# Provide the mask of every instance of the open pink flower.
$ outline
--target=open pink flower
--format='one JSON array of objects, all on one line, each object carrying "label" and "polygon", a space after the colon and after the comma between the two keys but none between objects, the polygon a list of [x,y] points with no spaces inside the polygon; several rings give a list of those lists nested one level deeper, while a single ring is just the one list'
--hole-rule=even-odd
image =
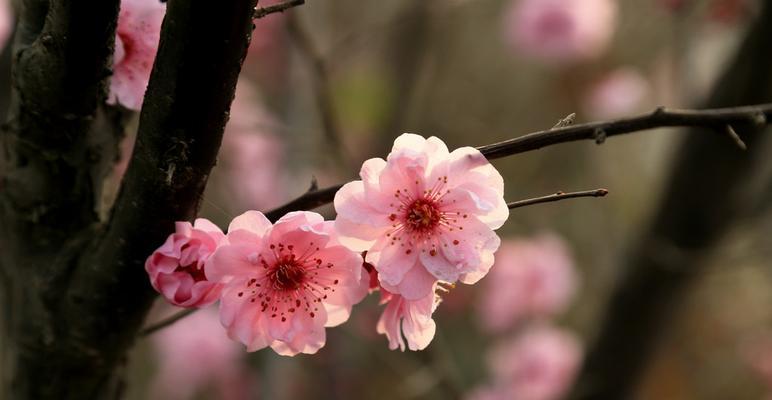
[{"label": "open pink flower", "polygon": [[439,303],[439,299],[433,291],[423,298],[418,300],[407,300],[401,296],[381,289],[381,304],[387,304],[377,324],[377,332],[386,335],[389,341],[389,348],[394,351],[398,346],[402,352],[405,348],[405,342],[402,337],[407,340],[409,350],[424,350],[435,336],[436,326],[431,316]]},{"label": "open pink flower", "polygon": [[518,53],[548,63],[561,64],[591,59],[601,54],[609,43],[614,31],[617,13],[617,6],[615,0],[518,0],[513,2],[505,18],[504,29],[505,39]]},{"label": "open pink flower", "polygon": [[478,307],[483,327],[492,332],[502,332],[522,318],[531,318],[543,316],[552,316],[563,312],[569,304],[576,290],[577,282],[572,259],[564,243],[557,236],[543,236],[534,239],[505,241],[497,254],[496,262],[490,273],[490,277],[485,280]]},{"label": "open pink flower", "polygon": [[582,357],[581,347],[577,339],[570,333],[546,325],[532,328],[516,338],[493,349],[489,361],[494,380],[494,386],[508,391],[511,399],[528,400],[552,400],[561,398],[569,388],[573,381]]},{"label": "open pink flower", "polygon": [[493,230],[499,228],[507,219],[509,212],[503,197],[503,178],[478,150],[470,147],[462,147],[450,153],[444,143],[436,137],[425,138],[412,134],[404,134],[397,138],[387,160],[376,158],[365,161],[360,172],[362,180],[346,183],[336,195],[334,203],[338,216],[335,223],[343,244],[358,251],[368,250],[367,259],[378,272],[381,285],[390,292],[411,300],[425,299],[432,292],[435,281],[474,283],[487,273],[494,260],[493,254],[501,242]]},{"label": "open pink flower", "polygon": [[192,400],[204,393],[209,392],[219,399],[237,400],[251,398],[250,390],[254,385],[254,379],[241,359],[243,355],[239,345],[228,338],[219,322],[218,314],[215,309],[207,308],[195,313],[156,333],[151,337],[157,356],[158,372],[152,385],[152,398],[170,400]]},{"label": "open pink flower", "polygon": [[205,272],[208,267],[207,261],[215,250],[223,241],[225,236],[216,225],[205,219],[200,218],[192,225],[188,222],[177,222],[175,233],[171,234],[163,245],[156,250],[146,261],[145,268],[150,277],[152,286],[170,302],[175,305],[183,307],[200,307],[211,304],[216,301],[220,293],[221,286],[218,282],[207,280]]},{"label": "open pink flower", "polygon": [[207,270],[207,277],[214,280],[226,280],[220,305],[221,322],[228,330],[230,337],[245,344],[250,352],[269,346],[282,355],[313,354],[325,344],[325,327],[337,326],[348,319],[352,306],[360,301],[367,292],[367,280],[362,278],[362,256],[337,243],[332,221],[326,221],[318,214],[310,212],[295,212],[287,214],[273,225],[260,212],[250,211],[232,220],[227,237],[230,243],[219,248],[212,257],[212,265]]},{"label": "open pink flower", "polygon": [[160,39],[160,30],[166,8],[165,4],[157,0],[122,0],[116,32],[115,50],[113,64],[113,75],[111,80],[108,104],[119,104],[131,110],[139,110],[142,104]]}]

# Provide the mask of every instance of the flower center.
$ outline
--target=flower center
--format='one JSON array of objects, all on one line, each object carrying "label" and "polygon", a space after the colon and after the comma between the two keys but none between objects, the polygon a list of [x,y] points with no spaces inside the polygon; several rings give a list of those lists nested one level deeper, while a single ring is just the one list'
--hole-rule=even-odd
[{"label": "flower center", "polygon": [[305,268],[297,261],[293,255],[288,256],[285,256],[278,260],[274,270],[268,276],[268,277],[274,289],[281,291],[293,291],[298,289],[303,284],[305,276]]},{"label": "flower center", "polygon": [[405,217],[405,224],[413,231],[423,232],[432,230],[439,224],[442,214],[436,204],[431,200],[421,198],[414,201],[408,208]]},{"label": "flower center", "polygon": [[207,280],[203,268],[198,268],[197,262],[196,264],[195,262],[191,264],[186,266],[178,266],[175,270],[175,272],[183,272],[189,274],[194,281],[194,282],[198,282]]}]

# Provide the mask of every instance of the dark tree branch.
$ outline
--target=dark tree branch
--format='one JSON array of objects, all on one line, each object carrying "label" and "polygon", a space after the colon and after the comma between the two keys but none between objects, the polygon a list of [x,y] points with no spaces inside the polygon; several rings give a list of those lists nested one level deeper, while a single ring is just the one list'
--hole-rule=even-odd
[{"label": "dark tree branch", "polygon": [[68,0],[24,0],[13,51],[12,96],[7,123],[3,126],[0,144],[0,227],[2,291],[6,320],[1,321],[9,343],[2,365],[3,377],[1,398],[71,398],[63,385],[69,381],[67,360],[75,349],[66,345],[64,317],[57,311],[74,261],[88,242],[94,226],[99,223],[97,210],[104,175],[112,161],[110,157],[118,139],[109,127],[102,126],[100,107],[106,96],[106,81],[109,75],[119,0],[107,0],[91,3]]},{"label": "dark tree branch", "polygon": [[726,126],[744,127],[753,126],[762,126],[772,122],[772,104],[761,104],[754,106],[721,108],[698,110],[682,110],[659,108],[650,113],[638,116],[609,121],[581,124],[536,132],[498,143],[484,146],[477,148],[489,159],[495,159],[539,149],[547,146],[563,143],[584,140],[593,140],[600,143],[609,137],[663,127],[696,127],[707,128],[721,132],[726,131]]},{"label": "dark tree branch", "polygon": [[255,10],[254,15],[254,19],[259,19],[271,14],[281,12],[281,13],[295,7],[305,4],[305,0],[291,0],[283,3],[273,5],[259,8]]},{"label": "dark tree branch", "polygon": [[[550,145],[583,140],[593,140],[601,144],[607,137],[664,127],[700,127],[726,132],[727,126],[748,127],[758,127],[772,123],[772,103],[751,106],[707,109],[701,110],[673,110],[660,107],[651,113],[633,117],[607,121],[565,126],[573,118],[569,116],[559,121],[555,128],[531,133],[509,140],[476,148],[488,159],[492,160],[539,149]],[[332,202],[337,191],[342,185],[331,187],[308,193],[268,213],[277,218],[289,211],[312,209]],[[738,139],[732,139],[736,144]]]},{"label": "dark tree branch", "polygon": [[[686,291],[708,264],[712,250],[748,206],[747,196],[742,196],[746,184],[762,164],[769,163],[769,154],[765,149],[770,142],[769,131],[741,122],[750,118],[757,120],[769,119],[768,106],[761,106],[762,110],[754,111],[750,108],[729,109],[704,118],[703,122],[719,129],[726,125],[732,125],[749,149],[745,152],[726,146],[727,138],[720,135],[706,135],[700,130],[692,129],[681,144],[659,208],[649,229],[645,231],[618,268],[621,274],[610,298],[596,338],[591,345],[571,398],[582,399],[622,399],[635,397],[633,392],[660,337],[667,329]],[[751,30],[736,57],[719,81],[707,103],[713,107],[729,104],[768,102],[772,96],[772,59],[767,51],[772,44],[772,3],[764,2],[762,14]]]},{"label": "dark tree branch", "polygon": [[331,202],[334,198],[335,194],[343,185],[337,185],[318,190],[309,191],[282,206],[265,213],[266,217],[271,221],[274,222],[287,213],[293,211],[308,210],[323,206]]},{"label": "dark tree branch", "polygon": [[574,192],[559,192],[550,195],[534,198],[511,202],[507,204],[509,209],[514,209],[537,204],[553,202],[574,198],[587,197],[605,197],[608,193],[608,189],[597,189],[593,190]]},{"label": "dark tree branch", "polygon": [[[15,82],[17,110],[12,110],[11,133],[3,135],[6,153],[14,154],[2,190],[3,237],[2,265],[13,265],[24,273],[12,277],[8,297],[17,320],[12,329],[17,352],[10,398],[65,399],[119,397],[115,368],[123,361],[154,296],[143,268],[144,260],[174,228],[174,221],[192,219],[217,153],[251,31],[255,0],[220,2],[170,0],[157,56],[143,108],[135,150],[108,225],[100,228],[93,198],[100,190],[91,178],[90,166],[97,151],[87,133],[98,105],[103,101],[119,0],[82,2],[53,0],[40,37],[29,46],[22,44],[16,56]],[[37,7],[40,1],[28,0]],[[6,237],[16,238],[7,244]]]}]

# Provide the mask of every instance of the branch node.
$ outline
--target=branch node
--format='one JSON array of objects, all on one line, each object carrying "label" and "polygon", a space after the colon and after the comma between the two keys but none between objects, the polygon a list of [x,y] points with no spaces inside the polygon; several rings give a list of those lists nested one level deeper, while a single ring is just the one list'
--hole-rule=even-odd
[{"label": "branch node", "polygon": [[310,185],[307,191],[307,193],[315,192],[319,189],[318,182],[316,176],[312,175]]},{"label": "branch node", "polygon": [[255,9],[253,17],[255,19],[259,19],[271,14],[279,12],[283,13],[283,12],[288,10],[294,7],[299,6],[305,4],[305,0],[292,0],[282,3],[273,5],[259,8]]},{"label": "branch node", "polygon": [[576,115],[576,113],[572,113],[561,119],[554,125],[552,129],[556,129],[572,125],[575,121]]},{"label": "branch node", "polygon": [[732,126],[727,124],[725,127],[725,131],[727,134],[735,143],[741,150],[747,150],[747,146],[741,138],[733,128]]},{"label": "branch node", "polygon": [[758,111],[752,114],[752,122],[757,126],[762,127],[760,126],[765,126],[767,123],[767,118],[765,114],[761,111]]},{"label": "branch node", "polygon": [[652,116],[658,116],[663,115],[666,113],[666,109],[665,107],[660,105],[659,107],[658,105],[652,113]]},{"label": "branch node", "polygon": [[606,131],[604,129],[600,128],[596,128],[593,133],[593,138],[598,145],[603,144],[605,141],[607,137]]}]

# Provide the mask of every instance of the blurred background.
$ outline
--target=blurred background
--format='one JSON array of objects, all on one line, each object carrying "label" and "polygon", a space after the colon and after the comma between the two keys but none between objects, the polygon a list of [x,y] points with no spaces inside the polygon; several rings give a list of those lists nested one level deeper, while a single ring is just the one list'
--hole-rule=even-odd
[{"label": "blurred background", "polygon": [[[689,108],[701,107],[761,11],[761,1],[747,0],[312,0],[288,13],[258,19],[216,168],[212,175],[201,215],[223,225],[247,209],[269,210],[305,192],[315,180],[321,188],[355,179],[361,162],[370,157],[386,157],[394,138],[404,131],[440,137],[451,147],[485,145],[549,127],[573,112],[578,123],[648,112],[658,105]],[[225,337],[214,310],[203,310],[158,333],[141,339],[130,357],[128,391],[129,399],[448,399],[558,399],[567,394],[600,328],[615,285],[656,213],[684,133],[674,128],[615,137],[598,146],[591,141],[564,144],[494,161],[504,178],[508,201],[567,191],[607,188],[611,193],[604,199],[580,199],[516,209],[499,233],[504,241],[491,274],[475,286],[460,285],[442,294],[443,302],[435,314],[437,334],[425,352],[389,351],[386,339],[374,330],[380,311],[377,293],[355,307],[350,322],[328,331],[327,345],[314,356],[280,357],[270,350],[248,353]],[[764,201],[756,201],[754,211],[737,218],[701,260],[704,265],[684,286],[683,301],[673,302],[673,316],[647,328],[662,335],[634,391],[640,399],[756,399],[772,395],[772,275],[772,219]],[[771,187],[768,172],[747,188],[750,198]],[[176,312],[159,301],[147,324]],[[130,125],[122,160],[130,152],[135,123]],[[116,186],[125,164],[116,166]],[[710,168],[698,172],[709,176],[715,172]]]}]

